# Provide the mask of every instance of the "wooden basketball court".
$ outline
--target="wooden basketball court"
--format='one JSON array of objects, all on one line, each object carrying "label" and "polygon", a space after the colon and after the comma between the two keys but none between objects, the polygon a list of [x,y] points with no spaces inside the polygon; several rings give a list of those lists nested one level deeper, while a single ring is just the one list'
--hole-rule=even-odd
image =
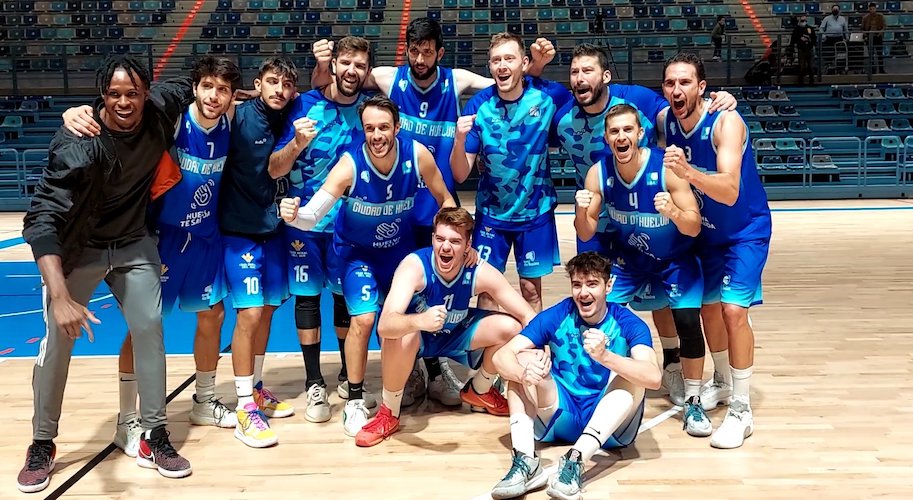
[{"label": "wooden basketball court", "polygon": [[[736,499],[863,498],[913,498],[913,433],[907,425],[913,416],[913,309],[913,201],[774,202],[774,236],[765,276],[764,305],[751,311],[757,344],[752,394],[756,433],[738,450],[716,450],[709,447],[709,438],[691,438],[682,431],[680,417],[664,397],[649,397],[641,434],[632,447],[597,457],[585,477],[585,498],[732,498]],[[57,446],[57,464],[48,489],[34,497],[51,495],[70,478],[80,477],[65,493],[66,498],[174,498],[455,499],[488,498],[488,492],[510,465],[509,419],[446,409],[428,401],[404,410],[401,431],[388,441],[369,449],[360,449],[341,431],[341,402],[333,390],[339,354],[326,353],[323,370],[330,385],[334,419],[324,424],[307,423],[302,416],[306,398],[300,353],[267,357],[264,379],[273,390],[299,408],[295,417],[270,420],[281,441],[275,448],[259,450],[248,448],[233,437],[232,430],[188,425],[192,387],[179,391],[167,410],[172,441],[195,469],[189,478],[172,480],[138,466],[118,450],[90,464],[111,442],[118,407],[115,358],[77,358],[72,361]],[[0,498],[22,498],[14,482],[31,438],[32,395],[30,387],[32,360],[0,358],[0,395],[5,403],[6,429],[0,436]],[[168,357],[168,390],[177,389],[194,371],[191,357]],[[561,206],[558,221],[563,261],[574,253],[571,206]],[[558,270],[545,280],[545,303],[549,306],[570,292],[564,273]],[[235,402],[230,359],[220,361],[218,393]],[[0,239],[20,236],[22,214],[0,214]],[[373,353],[369,362],[368,388],[379,395],[379,354]],[[0,250],[0,261],[31,259],[27,245]],[[554,466],[567,445],[541,449],[545,466]],[[293,325],[276,325],[273,335],[294,335]],[[723,408],[709,413],[716,427],[723,418]],[[527,498],[546,498],[541,490]]]}]

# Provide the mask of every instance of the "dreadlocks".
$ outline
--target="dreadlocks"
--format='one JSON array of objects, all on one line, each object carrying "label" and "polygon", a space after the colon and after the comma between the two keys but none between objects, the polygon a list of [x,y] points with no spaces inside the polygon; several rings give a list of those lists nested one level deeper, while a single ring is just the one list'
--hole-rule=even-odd
[{"label": "dreadlocks", "polygon": [[119,67],[125,70],[134,86],[138,86],[136,79],[138,77],[146,89],[149,89],[151,81],[148,69],[142,64],[129,55],[117,54],[108,55],[96,72],[96,84],[102,94],[106,93],[114,73]]}]

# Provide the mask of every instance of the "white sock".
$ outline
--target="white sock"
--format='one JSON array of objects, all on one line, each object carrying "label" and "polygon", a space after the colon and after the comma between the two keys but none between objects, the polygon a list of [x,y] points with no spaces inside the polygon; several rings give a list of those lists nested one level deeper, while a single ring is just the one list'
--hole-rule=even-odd
[{"label": "white sock", "polygon": [[659,337],[661,343],[662,349],[672,349],[680,347],[680,341],[678,337]]},{"label": "white sock", "polygon": [[246,404],[254,402],[253,395],[253,376],[235,376],[235,383],[238,400],[237,407],[239,409],[243,409]]},{"label": "white sock", "polygon": [[199,402],[205,402],[211,400],[215,394],[215,386],[216,370],[207,372],[197,371],[195,380],[196,400]]},{"label": "white sock", "polygon": [[118,423],[123,423],[136,416],[138,388],[135,374],[119,372],[119,399],[120,413]]},{"label": "white sock", "polygon": [[581,459],[585,464],[612,435],[618,429],[623,425],[630,415],[634,405],[634,398],[631,393],[620,389],[615,389],[607,393],[597,404],[593,414],[573,448],[581,452]]},{"label": "white sock", "polygon": [[718,352],[712,352],[711,354],[714,364],[714,379],[731,387],[733,382],[730,366],[728,349]]},{"label": "white sock", "polygon": [[253,385],[256,385],[262,382],[262,374],[263,366],[265,355],[255,355],[254,362]]},{"label": "white sock", "polygon": [[401,404],[404,390],[396,391],[388,391],[385,387],[382,392],[383,403],[390,411],[393,417],[399,418],[401,409]]},{"label": "white sock", "polygon": [[731,368],[731,372],[733,381],[733,399],[739,400],[747,405],[750,405],[750,398],[749,394],[750,384],[750,380],[753,371],[753,367],[747,367],[749,368],[741,369]]},{"label": "white sock", "polygon": [[524,413],[510,414],[510,428],[511,440],[513,448],[531,457],[535,456],[535,447],[534,424],[532,418]]},{"label": "white sock", "polygon": [[685,399],[688,400],[691,396],[700,396],[701,386],[701,379],[692,379],[684,378],[685,394]]},{"label": "white sock", "polygon": [[480,368],[478,372],[471,379],[473,390],[478,394],[486,394],[491,388],[495,374],[488,373],[484,368]]}]

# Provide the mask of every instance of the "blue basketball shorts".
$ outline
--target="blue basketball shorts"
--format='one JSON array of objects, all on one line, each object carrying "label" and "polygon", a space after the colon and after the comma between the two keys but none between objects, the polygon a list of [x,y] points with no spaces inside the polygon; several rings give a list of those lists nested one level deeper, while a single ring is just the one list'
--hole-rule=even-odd
[{"label": "blue basketball shorts", "polygon": [[225,273],[232,298],[233,307],[237,309],[268,306],[280,306],[289,296],[284,235],[280,232],[274,235],[263,237],[231,235],[223,235]]},{"label": "blue basketball shorts", "polygon": [[473,245],[481,258],[503,273],[506,268],[506,263],[512,247],[519,276],[525,278],[539,278],[552,273],[554,267],[560,264],[556,224],[553,212],[539,218],[538,224],[518,230],[506,230],[494,226],[503,222],[495,221],[484,215],[478,215],[473,235]]},{"label": "blue basketball shorts", "polygon": [[340,271],[340,260],[335,249],[332,233],[324,233],[305,231],[286,225],[285,232],[288,269],[288,275],[289,291],[291,295],[308,297],[319,296],[324,288],[329,288],[332,293],[340,294],[342,289]]},{"label": "blue basketball shorts", "polygon": [[161,286],[163,315],[169,313],[177,301],[182,311],[189,312],[206,311],[223,300],[227,294],[227,288],[224,283],[224,270],[221,257],[222,245],[220,237],[202,238],[180,228],[163,224],[158,229],[158,248],[162,264]]}]

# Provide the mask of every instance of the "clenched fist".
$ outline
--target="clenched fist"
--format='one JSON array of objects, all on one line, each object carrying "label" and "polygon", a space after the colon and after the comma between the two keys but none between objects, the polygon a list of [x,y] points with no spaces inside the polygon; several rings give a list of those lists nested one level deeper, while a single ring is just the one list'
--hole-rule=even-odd
[{"label": "clenched fist", "polygon": [[575,201],[578,206],[585,209],[589,208],[592,203],[594,197],[594,193],[586,189],[582,189],[575,192]]},{"label": "clenched fist", "polygon": [[295,221],[297,217],[297,212],[300,205],[300,197],[296,197],[292,198],[285,198],[281,200],[279,207],[280,217],[287,223],[291,223]]},{"label": "clenched fist", "polygon": [[676,208],[671,198],[670,192],[658,192],[654,198],[654,205],[656,210],[662,215],[668,218],[673,214]]},{"label": "clenched fist", "polygon": [[301,149],[303,149],[307,147],[317,134],[316,121],[306,117],[297,119],[292,123],[295,128],[296,134],[295,138],[297,146]]},{"label": "clenched fist", "polygon": [[475,114],[458,117],[456,134],[459,136],[464,138],[471,130],[474,124],[476,116]]},{"label": "clenched fist", "polygon": [[436,305],[421,313],[418,317],[418,326],[421,331],[432,332],[436,332],[442,329],[446,321],[447,313],[446,307],[442,305]]},{"label": "clenched fist", "polygon": [[332,58],[334,45],[334,42],[326,39],[317,40],[313,45],[312,50],[317,62],[318,66],[323,65],[328,65]]}]

